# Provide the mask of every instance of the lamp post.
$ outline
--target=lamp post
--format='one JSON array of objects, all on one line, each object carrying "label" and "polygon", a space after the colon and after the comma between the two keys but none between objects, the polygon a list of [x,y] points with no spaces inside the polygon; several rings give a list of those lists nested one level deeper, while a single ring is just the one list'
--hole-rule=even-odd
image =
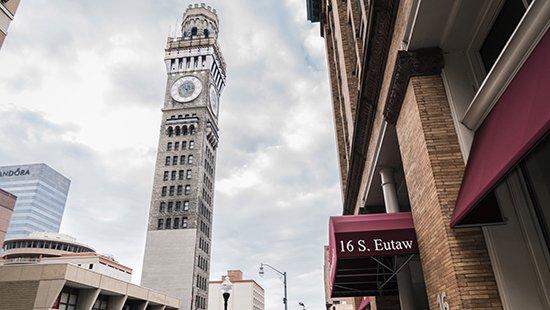
[{"label": "lamp post", "polygon": [[221,290],[224,301],[224,310],[227,310],[228,308],[228,300],[232,291],[233,284],[230,281],[228,276],[225,276],[224,280],[221,285]]},{"label": "lamp post", "polygon": [[267,267],[268,267],[279,274],[279,275],[283,276],[284,290],[284,299],[283,297],[284,309],[287,310],[288,310],[287,303],[287,274],[286,272],[282,272],[271,266],[269,264],[261,263],[259,271],[259,275],[263,277],[264,273],[264,266]]}]

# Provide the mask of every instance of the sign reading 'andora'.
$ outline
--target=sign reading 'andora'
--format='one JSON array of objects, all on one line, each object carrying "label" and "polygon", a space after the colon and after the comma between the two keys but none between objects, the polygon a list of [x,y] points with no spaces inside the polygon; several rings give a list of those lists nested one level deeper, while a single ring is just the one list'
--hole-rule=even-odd
[{"label": "sign reading 'andora'", "polygon": [[0,177],[4,177],[19,176],[29,175],[30,174],[30,170],[28,169],[22,169],[18,168],[14,170],[2,171],[0,171]]}]

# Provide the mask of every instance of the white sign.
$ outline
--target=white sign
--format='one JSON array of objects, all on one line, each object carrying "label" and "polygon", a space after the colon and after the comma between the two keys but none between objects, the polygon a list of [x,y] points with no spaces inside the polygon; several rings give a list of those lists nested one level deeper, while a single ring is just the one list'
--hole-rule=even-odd
[{"label": "white sign", "polygon": [[437,294],[437,301],[440,310],[450,310],[450,307],[447,301],[447,297],[446,292],[442,292],[442,293]]}]

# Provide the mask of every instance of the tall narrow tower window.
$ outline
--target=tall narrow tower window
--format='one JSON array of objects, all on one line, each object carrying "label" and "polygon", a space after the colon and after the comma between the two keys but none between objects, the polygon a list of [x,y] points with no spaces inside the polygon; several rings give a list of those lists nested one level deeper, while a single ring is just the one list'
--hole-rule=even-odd
[{"label": "tall narrow tower window", "polygon": [[209,30],[208,29],[204,29],[203,34],[204,32],[204,37],[207,38],[209,37]]},{"label": "tall narrow tower window", "polygon": [[191,34],[192,36],[196,36],[198,31],[197,27],[193,27],[191,30]]}]

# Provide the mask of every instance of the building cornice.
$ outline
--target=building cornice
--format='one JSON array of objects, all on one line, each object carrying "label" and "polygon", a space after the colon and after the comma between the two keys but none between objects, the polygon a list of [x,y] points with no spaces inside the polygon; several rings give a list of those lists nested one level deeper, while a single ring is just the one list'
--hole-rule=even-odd
[{"label": "building cornice", "polygon": [[399,4],[399,0],[374,0],[372,3],[371,28],[369,32],[368,45],[367,51],[363,54],[363,63],[361,84],[361,89],[357,106],[357,112],[354,124],[354,131],[349,172],[347,176],[347,187],[345,192],[343,214],[353,214],[357,203],[358,195],[366,159],[367,150],[371,135],[377,104],[386,66],[387,57],[393,34],[393,31]]},{"label": "building cornice", "polygon": [[442,50],[438,47],[433,47],[429,48],[425,48],[413,51],[398,51],[391,82],[383,113],[386,120],[389,124],[396,125],[401,108],[409,82],[410,78],[416,76],[421,76],[436,75],[440,74],[444,64]]}]

